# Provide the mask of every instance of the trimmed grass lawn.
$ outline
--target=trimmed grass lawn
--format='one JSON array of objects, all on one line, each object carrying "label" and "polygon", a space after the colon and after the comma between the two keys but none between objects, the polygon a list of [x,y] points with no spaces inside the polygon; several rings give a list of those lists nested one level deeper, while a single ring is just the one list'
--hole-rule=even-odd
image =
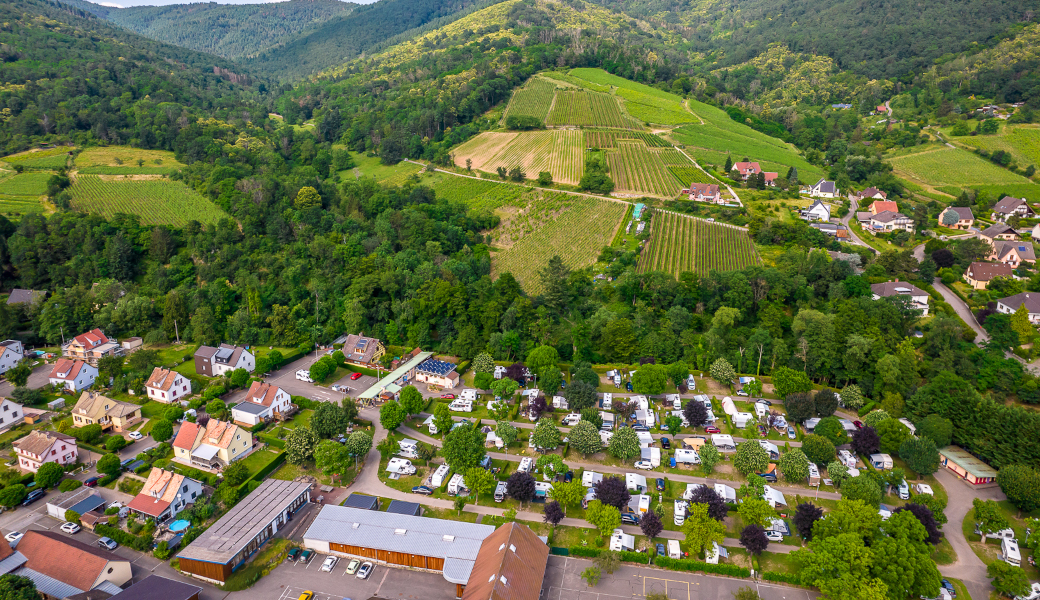
[{"label": "trimmed grass lawn", "polygon": [[242,460],[251,475],[256,473],[277,457],[279,453],[268,450],[259,450],[251,453]]},{"label": "trimmed grass lawn", "polygon": [[[988,539],[984,545],[981,541],[980,536],[974,533],[974,508],[966,514],[962,524],[962,532],[975,554],[986,564],[1000,559],[1000,544],[999,540]],[[1039,511],[1029,514],[1024,514],[1019,518],[1017,510],[1007,500],[997,502],[1002,514],[1006,517],[1015,533],[1018,540],[1025,540],[1025,518],[1035,517]],[[1030,552],[1028,548],[1020,546],[1022,557],[1022,566],[1031,582],[1040,579],[1040,570],[1030,565],[1027,559]]]}]

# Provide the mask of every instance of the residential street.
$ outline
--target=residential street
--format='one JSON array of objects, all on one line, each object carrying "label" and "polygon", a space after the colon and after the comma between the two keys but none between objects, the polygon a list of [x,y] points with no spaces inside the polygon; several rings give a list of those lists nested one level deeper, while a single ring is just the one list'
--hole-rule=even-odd
[{"label": "residential street", "polygon": [[856,212],[858,208],[857,200],[854,198],[850,198],[850,209],[847,215],[841,219],[841,223],[847,227],[851,238],[855,244],[869,248],[873,251],[873,248],[863,242],[851,228],[849,224],[852,218],[855,218]]}]

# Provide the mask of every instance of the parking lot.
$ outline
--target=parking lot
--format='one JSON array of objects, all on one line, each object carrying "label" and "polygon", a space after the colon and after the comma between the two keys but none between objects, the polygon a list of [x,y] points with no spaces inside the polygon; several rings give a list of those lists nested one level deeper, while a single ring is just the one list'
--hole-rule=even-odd
[{"label": "parking lot", "polygon": [[444,579],[441,574],[389,568],[384,565],[376,564],[370,576],[364,581],[346,573],[346,568],[351,559],[342,556],[331,573],[319,571],[326,555],[316,554],[308,564],[284,563],[264,578],[251,590],[229,595],[234,597],[250,595],[252,599],[297,600],[306,591],[314,592],[316,600],[366,600],[374,596],[385,598],[451,600],[455,598],[455,586]]}]

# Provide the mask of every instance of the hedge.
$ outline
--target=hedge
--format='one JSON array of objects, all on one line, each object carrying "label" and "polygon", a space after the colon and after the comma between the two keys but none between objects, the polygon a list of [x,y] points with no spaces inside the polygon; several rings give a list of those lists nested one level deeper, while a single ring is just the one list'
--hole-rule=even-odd
[{"label": "hedge", "polygon": [[665,556],[658,556],[654,562],[657,566],[671,570],[682,571],[699,571],[707,573],[725,575],[736,577],[748,578],[751,574],[749,569],[729,564],[710,564],[705,562],[682,559],[672,559]]},{"label": "hedge", "polygon": [[137,536],[129,533],[119,528],[99,523],[95,527],[95,532],[108,537],[123,545],[127,546],[138,551],[147,552],[152,550],[153,538],[150,536]]},{"label": "hedge", "polygon": [[246,487],[253,481],[260,482],[279,467],[285,462],[286,455],[284,452],[279,454],[266,465],[241,484],[239,487],[240,490],[249,488]]},{"label": "hedge", "polygon": [[570,547],[569,550],[571,556],[594,558],[599,556],[600,552],[598,549],[581,546]]},{"label": "hedge", "polygon": [[762,579],[769,581],[779,582],[800,585],[804,585],[799,574],[795,573],[782,573],[776,572],[764,571],[760,573]]},{"label": "hedge", "polygon": [[285,444],[284,440],[278,439],[276,436],[260,434],[255,436],[262,441],[270,445],[275,447],[285,449]]},{"label": "hedge", "polygon": [[874,402],[869,402],[858,410],[858,415],[862,417],[874,409],[878,404]]}]

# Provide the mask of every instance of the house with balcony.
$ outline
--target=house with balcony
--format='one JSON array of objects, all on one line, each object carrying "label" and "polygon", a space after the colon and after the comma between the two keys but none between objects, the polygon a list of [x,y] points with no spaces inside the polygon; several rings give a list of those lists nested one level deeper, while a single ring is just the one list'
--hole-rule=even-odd
[{"label": "house with balcony", "polygon": [[142,419],[141,407],[135,404],[117,401],[95,392],[84,391],[72,411],[73,421],[73,427],[78,428],[94,424],[99,424],[104,432],[111,430],[117,433],[125,432],[134,424]]},{"label": "house with balcony", "polygon": [[196,373],[208,377],[219,377],[241,368],[252,373],[255,369],[255,356],[245,348],[222,343],[219,347],[201,346],[195,353],[194,357]]},{"label": "house with balcony", "polygon": [[1012,278],[1014,269],[1010,265],[1003,263],[972,262],[969,266],[965,274],[965,278],[969,285],[974,289],[986,289],[990,281],[997,277],[1001,277]]},{"label": "house with balcony", "polygon": [[243,400],[232,408],[232,421],[250,427],[274,419],[283,417],[289,414],[293,408],[290,394],[279,387],[267,383],[254,381]]},{"label": "house with balcony", "polygon": [[173,444],[175,455],[173,460],[185,465],[210,471],[218,471],[235,461],[243,458],[252,452],[253,448],[252,432],[234,423],[209,419],[205,424],[186,422],[182,423]]},{"label": "house with balcony", "polygon": [[1005,241],[1001,242],[996,242],[993,251],[988,258],[991,260],[1006,264],[1013,268],[1017,268],[1024,263],[1034,264],[1036,260],[1035,250],[1031,242],[1025,241]]},{"label": "house with balcony", "polygon": [[979,232],[978,237],[989,244],[992,248],[1002,241],[1014,241],[1020,239],[1015,229],[1004,223],[999,222]]},{"label": "house with balcony", "polygon": [[98,373],[97,369],[84,361],[62,358],[57,360],[49,376],[49,383],[69,391],[74,392],[90,387],[96,380]]},{"label": "house with balcony", "polygon": [[190,380],[176,371],[155,367],[145,386],[147,395],[151,399],[163,403],[169,403],[186,398],[191,395],[192,390]]},{"label": "house with balcony", "polygon": [[861,203],[867,200],[887,200],[887,193],[875,187],[869,187],[857,194],[856,197]]},{"label": "house with balcony", "polygon": [[691,183],[688,189],[682,191],[688,195],[689,200],[718,204],[722,202],[719,185],[703,183]]},{"label": "house with balcony", "polygon": [[365,337],[361,334],[356,335],[352,334],[346,337],[341,350],[347,363],[367,368],[381,368],[381,360],[385,354],[385,348],[379,339]]},{"label": "house with balcony", "polygon": [[96,367],[100,358],[107,356],[120,356],[124,355],[124,349],[116,339],[107,337],[102,330],[97,328],[79,335],[68,342],[62,349],[62,356],[70,359],[84,361],[92,366]]},{"label": "house with balcony", "polygon": [[902,230],[913,233],[914,229],[913,219],[901,213],[889,211],[881,211],[883,212],[872,214],[869,218],[866,229],[870,233],[874,235],[881,233],[890,233]]},{"label": "house with balcony", "polygon": [[1035,212],[1028,204],[1025,198],[1017,198],[1009,196],[1005,196],[994,205],[991,215],[991,219],[1004,222],[1015,215],[1022,218],[1032,218],[1036,216]]},{"label": "house with balcony", "polygon": [[44,464],[48,462],[54,462],[62,466],[76,463],[78,459],[78,448],[76,440],[71,436],[54,431],[44,430],[34,430],[29,435],[19,439],[13,443],[19,467],[23,470],[35,472]]},{"label": "house with balcony", "polygon": [[896,280],[877,284],[872,284],[871,289],[874,301],[884,297],[908,297],[911,308],[921,311],[921,316],[928,316],[929,304],[929,293],[908,283]]},{"label": "house with balcony", "polygon": [[155,519],[156,523],[161,523],[173,518],[187,506],[194,503],[203,493],[203,487],[202,483],[177,473],[159,468],[153,468],[150,473],[141,491],[127,506],[133,512]]}]

